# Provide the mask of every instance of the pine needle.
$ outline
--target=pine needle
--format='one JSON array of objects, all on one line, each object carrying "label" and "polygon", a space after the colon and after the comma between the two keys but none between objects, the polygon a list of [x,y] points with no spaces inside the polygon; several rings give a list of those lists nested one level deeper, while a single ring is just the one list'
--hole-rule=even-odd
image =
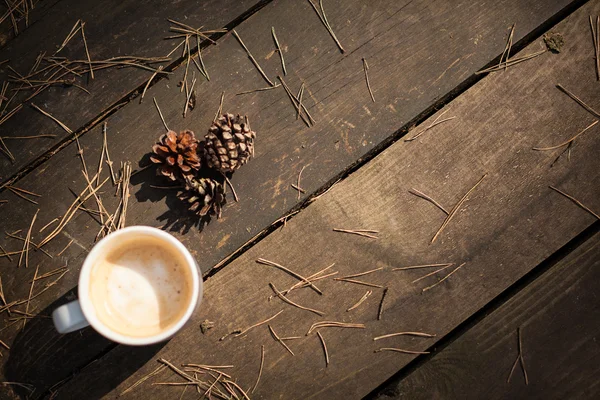
[{"label": "pine needle", "polygon": [[576,102],[587,111],[593,115],[597,118],[600,118],[600,114],[589,106],[578,97],[574,94],[559,84],[557,84],[556,87],[571,98],[573,100]]},{"label": "pine needle", "polygon": [[250,391],[250,393],[254,393],[259,384],[263,369],[265,356],[265,350],[264,345],[261,345],[261,360],[258,374],[257,379],[254,385]]},{"label": "pine needle", "polygon": [[253,64],[257,69],[260,74],[265,80],[269,85],[274,86],[276,85],[271,81],[250,52],[234,28],[232,31],[233,36],[237,39],[240,44]]},{"label": "pine needle", "polygon": [[87,44],[86,37],[84,31],[84,27],[85,23],[84,22],[80,22],[81,32],[85,50],[86,55],[89,66],[90,73],[91,79],[94,79],[94,75],[91,58],[90,57],[89,50]]},{"label": "pine needle", "polygon": [[270,332],[274,339],[278,342],[293,356],[295,356],[295,355],[291,349],[289,347],[277,334],[274,330],[271,325],[268,325],[268,328]]},{"label": "pine needle", "polygon": [[271,317],[263,321],[257,323],[245,329],[240,331],[239,333],[235,334],[235,338],[245,334],[249,331],[254,328],[262,325],[271,321],[281,314],[284,311],[282,310],[277,313]]},{"label": "pine needle", "polygon": [[63,129],[69,134],[73,134],[73,131],[63,123],[55,117],[49,113],[43,110],[35,104],[31,103],[31,106],[37,110],[44,115],[48,117],[54,121]]},{"label": "pine needle", "polygon": [[437,336],[435,334],[431,334],[420,332],[396,332],[398,333],[393,333],[375,337],[372,339],[375,341],[382,339],[398,336],[413,336],[427,338],[432,338]]},{"label": "pine needle", "polygon": [[409,142],[414,140],[416,139],[429,130],[438,125],[444,122],[446,122],[452,120],[456,118],[456,116],[451,117],[440,120],[440,119],[443,115],[449,111],[449,109],[447,109],[439,115],[436,118],[430,125],[416,134],[409,138],[404,139],[405,142]]},{"label": "pine needle", "polygon": [[168,131],[170,130],[167,125],[162,113],[160,109],[156,100],[156,98],[153,98],[154,103],[157,110],[159,114],[161,120],[166,130]]},{"label": "pine needle", "polygon": [[467,263],[463,263],[460,265],[439,281],[432,285],[422,289],[422,292],[424,292],[433,288],[440,284],[446,280],[453,274],[466,264]]},{"label": "pine needle", "polygon": [[270,266],[275,267],[281,270],[302,281],[308,285],[316,292],[322,296],[322,291],[312,284],[308,279],[297,273],[279,264],[263,258],[260,258],[256,260],[257,263]]},{"label": "pine needle", "polygon": [[387,351],[398,352],[406,354],[413,354],[420,355],[429,354],[429,352],[417,351],[408,350],[399,348],[381,348],[379,349],[374,351],[375,353]]},{"label": "pine needle", "polygon": [[598,219],[600,219],[600,215],[591,210],[590,208],[586,206],[574,197],[552,186],[548,186],[551,187],[549,188],[555,191],[569,199],[577,205],[584,210],[588,212]]},{"label": "pine needle", "polygon": [[372,293],[371,289],[370,291],[369,289],[357,302],[346,310],[346,312],[349,312],[355,309],[361,305]]},{"label": "pine needle", "polygon": [[282,66],[283,75],[286,76],[287,74],[286,67],[282,50],[277,37],[275,33],[275,31],[274,27],[271,27],[272,36],[275,43],[276,49],[276,50],[279,54]]},{"label": "pine needle", "polygon": [[574,136],[568,140],[560,144],[554,146],[548,147],[534,147],[533,150],[540,151],[545,151],[554,150],[570,144],[581,135],[594,126],[600,121],[596,120],[595,121],[578,133]]},{"label": "pine needle", "polygon": [[276,295],[283,301],[288,304],[301,309],[304,310],[312,312],[320,316],[324,316],[324,312],[314,309],[308,307],[302,306],[292,301],[286,297],[280,292],[277,290],[275,286],[271,283],[269,283],[269,285]]},{"label": "pine needle", "polygon": [[328,21],[323,6],[322,0],[320,0],[319,4],[320,12],[316,5],[314,4],[312,0],[308,0],[308,1],[315,11],[335,42],[341,52],[344,53],[345,51],[335,34]]},{"label": "pine needle", "polygon": [[456,204],[450,212],[430,242],[433,243],[441,233],[443,230],[454,216],[458,210],[466,200],[468,197],[483,180],[488,174],[486,172],[477,182]]},{"label": "pine needle", "polygon": [[366,83],[372,102],[375,102],[375,99],[371,88],[368,74],[368,70],[369,68],[367,62],[365,58],[362,58],[363,66],[365,77]]},{"label": "pine needle", "polygon": [[328,352],[325,341],[322,335],[318,330],[317,332],[317,336],[318,336],[323,348],[324,353],[326,362],[326,367],[328,367],[329,363],[329,357]]}]

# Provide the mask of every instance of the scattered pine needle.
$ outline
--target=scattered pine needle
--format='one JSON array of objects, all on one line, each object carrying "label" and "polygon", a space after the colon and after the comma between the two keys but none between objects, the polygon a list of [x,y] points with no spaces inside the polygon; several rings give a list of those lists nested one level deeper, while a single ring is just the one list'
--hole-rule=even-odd
[{"label": "scattered pine needle", "polygon": [[425,279],[430,276],[437,274],[437,273],[446,269],[454,265],[454,263],[450,263],[438,269],[423,276],[412,281],[411,283],[415,283],[420,281],[421,280]]},{"label": "scattered pine needle", "polygon": [[[92,189],[90,184],[85,188],[69,207],[56,228],[44,239],[39,243],[39,247],[41,247],[50,241],[59,234],[72,218],[76,212],[78,204],[82,204],[101,188],[110,178],[106,178],[101,184],[96,187],[97,188]],[[85,194],[88,190],[89,188],[91,193]],[[92,182],[95,178],[95,175],[91,180]]]},{"label": "scattered pine needle", "polygon": [[441,267],[449,265],[451,265],[451,263],[442,263],[438,264],[431,264],[419,265],[403,267],[393,268],[392,271],[399,271],[406,270],[419,269],[437,267]]},{"label": "scattered pine needle", "polygon": [[317,332],[317,336],[318,336],[323,348],[324,353],[326,362],[326,367],[328,367],[329,363],[329,357],[328,352],[325,341],[322,335],[318,330]]},{"label": "scattered pine needle", "polygon": [[214,118],[213,117],[213,122],[214,122],[221,116],[223,108],[224,98],[225,92],[224,90],[221,94],[219,106]]},{"label": "scattered pine needle", "polygon": [[456,118],[456,116],[451,117],[440,120],[440,119],[443,115],[449,111],[449,109],[447,109],[439,115],[438,116],[429,126],[417,133],[411,137],[404,140],[405,142],[409,142],[414,140],[416,139],[429,130],[438,125],[444,122],[446,122],[452,120]]},{"label": "scattered pine needle", "polygon": [[370,291],[369,289],[357,302],[346,310],[346,312],[349,312],[355,309],[361,305],[372,293],[371,289]]},{"label": "scattered pine needle", "polygon": [[407,350],[399,348],[381,348],[379,349],[374,351],[375,353],[387,351],[398,352],[406,354],[413,354],[420,355],[429,354],[429,352],[425,351],[417,351]]},{"label": "scattered pine needle", "polygon": [[315,11],[335,42],[341,52],[344,53],[345,51],[335,34],[327,19],[323,6],[322,0],[319,1],[320,12],[316,5],[314,4],[312,0],[308,0],[308,1]]},{"label": "scattered pine needle", "polygon": [[476,75],[504,70],[505,70],[509,67],[537,57],[549,51],[548,49],[544,49],[537,52],[510,59],[501,64],[475,72]]},{"label": "scattered pine needle", "polygon": [[275,43],[276,49],[276,50],[279,54],[282,66],[282,69],[284,76],[287,75],[286,67],[282,50],[277,37],[275,33],[275,31],[274,27],[271,28],[272,36]]},{"label": "scattered pine needle", "polygon": [[364,72],[366,83],[372,102],[375,102],[375,99],[371,88],[368,74],[368,70],[369,68],[365,58],[362,58]]},{"label": "scattered pine needle", "polygon": [[163,68],[162,64],[161,66],[159,66],[157,71],[155,71],[147,82],[145,86],[141,95],[140,102],[141,105],[143,99],[145,95],[147,90],[151,84],[152,81]]},{"label": "scattered pine needle", "polygon": [[[499,62],[498,67],[502,66],[503,62],[505,63],[509,60],[511,48],[512,48],[513,41],[516,24],[513,24],[510,31],[505,48],[502,54]],[[506,71],[506,64],[505,66],[504,65]]]},{"label": "scattered pine needle", "polygon": [[39,204],[38,202],[27,197],[11,186],[6,186],[6,188],[19,197],[29,202],[37,205]]},{"label": "scattered pine needle", "polygon": [[569,199],[581,208],[588,212],[598,219],[600,219],[600,215],[591,210],[591,209],[572,196],[552,186],[549,186],[549,188],[555,191]]},{"label": "scattered pine needle", "polygon": [[305,85],[305,84],[303,81],[302,83],[298,93],[296,97],[298,100],[297,109],[296,120],[298,120],[300,116],[300,112],[302,108],[302,99],[304,91]]},{"label": "scattered pine needle", "polygon": [[274,339],[278,342],[293,356],[295,356],[295,355],[291,349],[289,347],[277,334],[274,330],[271,325],[268,325],[268,328],[270,332]]},{"label": "scattered pine needle", "polygon": [[383,286],[376,284],[371,283],[358,280],[351,279],[335,278],[334,279],[334,280],[339,281],[351,283],[360,285],[369,286],[367,287],[383,288]]},{"label": "scattered pine needle", "polygon": [[553,150],[569,145],[576,139],[581,135],[594,126],[600,121],[596,120],[595,121],[578,133],[574,136],[568,140],[560,144],[554,146],[548,147],[534,147],[533,150],[540,151],[548,151]]},{"label": "scattered pine needle", "polygon": [[432,338],[437,336],[435,334],[431,334],[420,332],[399,332],[397,333],[393,333],[380,336],[376,337],[373,338],[374,341],[391,337],[400,336],[413,336],[427,338]]},{"label": "scattered pine needle", "polygon": [[28,232],[24,241],[22,252],[19,258],[18,266],[20,268],[22,260],[24,254],[25,256],[25,266],[27,269],[28,265],[29,247],[30,243],[31,233],[32,230],[38,214],[39,212],[39,208],[35,213],[32,219]]},{"label": "scattered pine needle", "polygon": [[3,137],[1,138],[4,140],[25,140],[29,139],[48,138],[54,138],[58,135],[48,134],[40,134],[42,135],[23,136],[7,137],[9,136]]},{"label": "scattered pine needle", "polygon": [[27,390],[32,394],[35,392],[35,386],[31,384],[15,382],[10,382],[6,381],[4,382],[0,382],[0,385],[5,386],[15,386],[20,387]]},{"label": "scattered pine needle", "polygon": [[434,205],[447,215],[450,213],[442,206],[439,203],[429,196],[423,193],[416,189],[412,188],[409,190],[409,194],[410,193],[425,200],[426,200]]},{"label": "scattered pine needle", "polygon": [[315,123],[315,121],[304,104],[301,103],[299,98],[291,92],[290,88],[286,83],[281,76],[276,77],[279,79],[286,93],[290,99],[293,105],[297,112],[300,110],[305,114],[300,113],[300,116],[303,121],[309,127]]},{"label": "scattered pine needle", "polygon": [[275,286],[271,283],[269,283],[269,285],[274,292],[280,299],[286,303],[301,309],[304,310],[312,312],[320,316],[324,316],[324,312],[314,309],[308,307],[302,306],[292,301],[286,297],[280,292],[277,290]]},{"label": "scattered pine needle", "polygon": [[156,100],[156,98],[153,98],[154,103],[157,110],[159,114],[161,120],[166,130],[169,131],[169,129],[164,118],[162,113],[160,109]]},{"label": "scattered pine needle", "polygon": [[278,84],[275,84],[274,86],[270,86],[262,88],[255,89],[242,92],[236,94],[236,96],[258,92],[270,90],[274,89],[282,85]]},{"label": "scattered pine needle", "polygon": [[322,295],[322,291],[319,289],[306,278],[299,274],[281,265],[263,258],[260,258],[255,261],[260,264],[261,264],[275,267],[285,272],[302,281],[311,287],[315,291],[321,295]]},{"label": "scattered pine needle", "polygon": [[530,384],[529,383],[528,377],[522,353],[522,347],[521,328],[519,327],[517,328],[518,346],[518,354],[516,359],[512,367],[507,380],[507,383],[509,383],[513,373],[518,363],[520,362],[522,369],[526,385]]},{"label": "scattered pine needle", "polygon": [[600,80],[600,16],[596,17],[595,29],[594,26],[593,18],[590,14],[589,19],[594,47],[595,57],[595,64],[597,80]]},{"label": "scattered pine needle", "polygon": [[73,131],[63,123],[55,117],[49,113],[45,111],[36,105],[32,103],[31,102],[31,106],[37,110],[44,115],[48,117],[54,121],[63,129],[69,134],[73,134]]},{"label": "scattered pine needle", "polygon": [[239,198],[237,194],[233,185],[229,179],[225,174],[222,174],[226,182],[230,188],[234,197],[235,202],[239,202]]},{"label": "scattered pine needle", "polygon": [[264,364],[265,354],[265,350],[264,345],[261,345],[261,360],[258,374],[257,379],[254,385],[250,391],[250,393],[254,393],[254,392],[258,386],[259,383],[261,378]]},{"label": "scattered pine needle", "polygon": [[84,31],[84,27],[85,23],[84,22],[80,22],[80,23],[82,38],[87,59],[89,65],[90,75],[90,76],[92,80],[94,79],[94,75],[91,58],[90,57],[89,50],[87,44],[86,37]]},{"label": "scattered pine needle", "polygon": [[81,28],[81,20],[77,20],[76,22],[67,36],[61,45],[56,51],[54,54],[55,55],[61,51],[75,35]]},{"label": "scattered pine needle", "polygon": [[311,325],[306,335],[307,336],[314,331],[323,328],[348,328],[361,329],[365,329],[365,325],[361,323],[348,323],[333,321],[320,321],[322,322],[317,322]]},{"label": "scattered pine needle", "polygon": [[337,228],[333,228],[333,231],[357,235],[370,238],[377,239],[378,239],[378,237],[373,235],[370,234],[372,233],[378,233],[378,231],[370,230],[358,229],[360,230],[352,230]]},{"label": "scattered pine needle", "polygon": [[[33,280],[31,281],[30,288],[28,296],[26,303],[25,315],[27,315],[29,311],[29,306],[32,296],[35,283],[38,277],[37,275],[39,270],[39,263],[36,267],[36,271],[35,271]],[[23,327],[24,329],[25,325],[26,320],[27,319],[23,320]]]},{"label": "scattered pine needle", "polygon": [[385,287],[382,293],[382,296],[379,304],[378,311],[377,320],[381,320],[383,313],[384,307],[384,303],[386,296],[388,292],[388,287]]},{"label": "scattered pine needle", "polygon": [[556,87],[571,98],[573,100],[576,102],[587,111],[593,115],[597,118],[600,118],[600,114],[589,106],[578,97],[574,94],[559,84],[557,84]]},{"label": "scattered pine needle", "polygon": [[431,243],[435,242],[435,241],[440,234],[454,216],[458,210],[466,200],[468,197],[477,187],[484,179],[488,175],[486,172],[477,182],[456,204],[450,212],[436,233],[432,238]]},{"label": "scattered pine needle", "polygon": [[121,392],[120,396],[122,396],[127,393],[131,391],[143,383],[150,378],[158,374],[168,367],[167,366],[166,364],[160,364],[155,370],[144,376],[128,388],[122,392]]},{"label": "scattered pine needle", "polygon": [[233,36],[237,39],[240,44],[253,64],[257,69],[260,74],[270,86],[275,86],[275,85],[268,77],[259,64],[250,52],[234,28],[232,31]]},{"label": "scattered pine needle", "polygon": [[256,327],[260,326],[273,320],[274,319],[284,311],[282,310],[280,311],[271,317],[263,321],[257,323],[245,329],[240,331],[239,333],[235,334],[235,337],[238,337],[244,334],[245,334],[252,329]]},{"label": "scattered pine needle", "polygon": [[57,256],[61,256],[71,245],[74,241],[74,239],[72,239],[57,255]]},{"label": "scattered pine needle", "polygon": [[358,273],[342,277],[338,278],[336,278],[337,280],[344,279],[349,279],[359,277],[366,275],[383,270],[384,268],[385,267],[381,267],[363,272]]},{"label": "scattered pine needle", "polygon": [[301,188],[300,182],[301,184],[301,176],[304,170],[307,166],[308,165],[306,165],[302,167],[299,173],[297,178],[297,182],[296,186],[292,185],[292,187],[293,187],[298,191],[297,200],[300,200],[301,194],[306,192]]},{"label": "scattered pine needle", "polygon": [[422,289],[422,292],[424,292],[433,288],[440,284],[446,280],[453,274],[466,264],[467,263],[463,263],[460,265],[439,281],[432,285]]},{"label": "scattered pine needle", "polygon": [[[322,274],[331,268],[336,264],[332,262],[332,264],[325,268],[306,278],[312,283],[319,280],[325,279],[332,276],[337,274],[339,272],[335,272],[324,275],[320,275]],[[308,286],[308,283],[302,281],[298,282],[288,289],[283,291],[282,294],[285,296],[290,292],[294,290]],[[270,300],[272,296],[268,298]]]}]

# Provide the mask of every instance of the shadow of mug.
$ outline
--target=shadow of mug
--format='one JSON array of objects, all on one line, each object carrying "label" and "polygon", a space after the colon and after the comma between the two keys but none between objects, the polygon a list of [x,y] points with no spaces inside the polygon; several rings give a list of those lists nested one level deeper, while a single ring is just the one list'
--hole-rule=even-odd
[{"label": "shadow of mug", "polygon": [[[28,321],[24,329],[18,332],[12,344],[8,360],[5,365],[4,375],[7,381],[30,384],[37,390],[33,393],[23,387],[11,386],[12,391],[20,398],[38,398],[51,395],[81,371],[87,371],[95,365],[94,361],[99,360],[119,345],[105,338],[90,327],[62,335],[56,331],[51,318],[35,318]],[[126,363],[122,363],[109,370],[103,369],[101,374],[95,374],[100,381],[88,387],[86,398],[90,399],[99,398],[112,390],[156,355],[169,341],[166,341],[152,346],[130,347],[132,355]],[[50,315],[58,307],[73,300],[76,296],[76,288],[54,302],[38,314],[42,316]],[[59,398],[63,398],[66,393],[60,393]]]}]

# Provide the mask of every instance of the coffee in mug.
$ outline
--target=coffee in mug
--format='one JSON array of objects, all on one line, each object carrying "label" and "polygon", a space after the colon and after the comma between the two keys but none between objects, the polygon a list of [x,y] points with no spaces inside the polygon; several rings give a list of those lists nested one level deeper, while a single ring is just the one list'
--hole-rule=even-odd
[{"label": "coffee in mug", "polygon": [[156,228],[138,226],[125,228],[109,235],[98,243],[87,257],[82,268],[79,281],[79,300],[60,307],[52,314],[55,325],[59,333],[67,333],[89,325],[108,338],[121,343],[136,345],[156,343],[172,336],[190,317],[202,295],[202,283],[197,265],[186,248],[171,235]]}]

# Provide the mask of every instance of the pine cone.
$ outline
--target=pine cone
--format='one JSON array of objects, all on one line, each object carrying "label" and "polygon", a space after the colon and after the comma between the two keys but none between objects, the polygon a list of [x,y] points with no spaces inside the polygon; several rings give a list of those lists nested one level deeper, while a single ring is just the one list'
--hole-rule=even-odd
[{"label": "pine cone", "polygon": [[166,176],[172,180],[193,175],[194,170],[198,170],[201,166],[201,162],[197,152],[198,142],[192,131],[186,130],[182,131],[178,134],[170,129],[166,134],[162,135],[159,140],[152,148],[153,154],[150,158],[153,163],[160,164],[157,169],[157,174]]},{"label": "pine cone", "polygon": [[177,194],[178,198],[188,205],[188,209],[199,216],[204,216],[210,213],[216,215],[220,219],[222,206],[226,203],[225,194],[225,188],[221,182],[208,178],[186,178],[185,190]]},{"label": "pine cone", "polygon": [[236,116],[232,114],[222,114],[212,125],[209,130],[209,133],[205,136],[204,153],[205,160],[208,166],[217,170],[223,173],[233,172],[246,163],[254,154],[254,139],[256,135],[250,128],[246,117]]}]

